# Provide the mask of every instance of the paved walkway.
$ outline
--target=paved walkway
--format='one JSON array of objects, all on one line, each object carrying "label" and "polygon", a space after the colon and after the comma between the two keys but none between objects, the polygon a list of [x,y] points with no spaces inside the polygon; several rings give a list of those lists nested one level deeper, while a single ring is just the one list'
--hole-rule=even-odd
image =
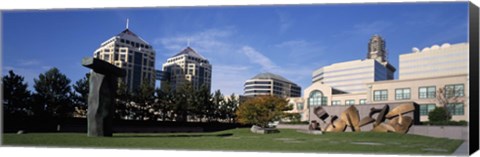
[{"label": "paved walkway", "polygon": [[451,154],[454,156],[468,156],[469,152],[468,149],[469,145],[468,142],[470,141],[464,141],[457,149],[454,153]]}]

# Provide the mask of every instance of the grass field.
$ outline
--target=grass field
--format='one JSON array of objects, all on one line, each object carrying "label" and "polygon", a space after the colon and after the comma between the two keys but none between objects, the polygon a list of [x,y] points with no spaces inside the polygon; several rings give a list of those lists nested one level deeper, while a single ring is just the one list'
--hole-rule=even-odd
[{"label": "grass field", "polygon": [[157,133],[153,134],[133,133],[121,133],[116,134],[112,137],[87,137],[85,133],[38,133],[16,134],[3,134],[3,144],[10,146],[29,146],[72,147],[95,148],[120,148],[143,149],[184,150],[208,150],[253,151],[260,152],[264,151],[275,152],[318,152],[325,153],[332,152],[339,153],[346,152],[350,153],[401,154],[451,154],[463,142],[460,140],[454,140],[442,138],[436,138],[414,135],[391,133],[354,132],[338,133],[326,133],[322,135],[314,135],[302,133],[289,129],[281,129],[280,133],[263,135],[251,133],[248,128],[244,128],[208,133]]}]

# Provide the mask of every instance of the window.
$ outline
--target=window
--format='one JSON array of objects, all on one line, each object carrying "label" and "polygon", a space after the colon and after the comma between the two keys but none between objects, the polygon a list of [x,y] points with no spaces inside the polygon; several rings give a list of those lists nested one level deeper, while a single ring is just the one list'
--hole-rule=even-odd
[{"label": "window", "polygon": [[447,109],[451,114],[452,115],[464,115],[464,104],[462,103],[450,103],[452,104],[447,104]]},{"label": "window", "polygon": [[108,60],[106,61],[110,60],[110,55],[109,54],[105,54],[104,56],[104,60]]},{"label": "window", "polygon": [[456,97],[460,97],[464,96],[464,85],[462,84],[457,84],[455,85],[446,85],[445,88],[446,92],[445,93],[447,98],[454,97],[454,96]]},{"label": "window", "polygon": [[436,87],[434,86],[431,86],[427,87],[420,87],[419,90],[419,99],[434,98],[436,97]]},{"label": "window", "polygon": [[304,107],[303,103],[297,103],[297,110],[303,110],[304,108]]},{"label": "window", "polygon": [[360,99],[359,102],[360,105],[366,104],[366,99]]},{"label": "window", "polygon": [[388,94],[387,90],[375,90],[374,93],[374,101],[386,101],[388,98]]},{"label": "window", "polygon": [[308,97],[308,102],[309,106],[318,106],[322,105],[322,106],[326,105],[326,97],[324,97],[322,92],[317,90],[312,92],[311,91],[309,98]]},{"label": "window", "polygon": [[339,100],[333,100],[332,102],[332,106],[339,105],[341,105],[341,101]]},{"label": "window", "polygon": [[420,106],[420,115],[428,115],[430,111],[434,110],[436,107],[436,105],[434,104],[423,104],[421,105]]},{"label": "window", "polygon": [[404,88],[400,89],[396,89],[395,92],[396,93],[395,98],[397,100],[403,100],[410,99],[410,89],[408,88]]},{"label": "window", "polygon": [[354,105],[355,104],[355,100],[346,100],[345,103],[345,105]]}]

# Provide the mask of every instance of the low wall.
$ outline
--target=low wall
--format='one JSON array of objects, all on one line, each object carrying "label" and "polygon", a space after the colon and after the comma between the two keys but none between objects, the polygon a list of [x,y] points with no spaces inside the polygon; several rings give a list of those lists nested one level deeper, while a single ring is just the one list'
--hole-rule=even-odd
[{"label": "low wall", "polygon": [[[409,129],[408,134],[420,135],[425,136],[442,138],[457,139],[464,140],[468,140],[469,137],[468,126],[437,126],[415,125],[411,125],[413,126]],[[308,125],[295,125],[279,124],[276,128],[285,129],[307,130],[308,130]],[[361,127],[362,131],[370,131],[372,127]],[[351,131],[348,127],[345,131],[349,132]]]},{"label": "low wall", "polygon": [[417,125],[413,125],[410,129],[408,133],[409,134],[421,135],[425,136],[436,137],[453,139],[468,140],[469,133],[468,130],[468,126],[433,126]]}]

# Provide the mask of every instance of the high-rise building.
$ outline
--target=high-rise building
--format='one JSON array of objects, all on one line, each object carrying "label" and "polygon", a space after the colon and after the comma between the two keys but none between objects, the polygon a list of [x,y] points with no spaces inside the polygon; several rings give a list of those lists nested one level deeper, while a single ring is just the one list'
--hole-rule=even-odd
[{"label": "high-rise building", "polygon": [[385,41],[378,35],[374,35],[370,40],[368,44],[368,48],[367,59],[362,60],[358,60],[336,63],[331,65],[325,66],[316,70],[312,74],[312,83],[318,82],[329,85],[335,89],[347,93],[361,93],[367,91],[365,84],[371,82],[379,81],[384,80],[390,80],[395,79],[393,75],[396,70],[390,63],[389,65],[386,55],[385,45]]},{"label": "high-rise building", "polygon": [[128,27],[128,21],[127,24],[127,28],[123,31],[104,42],[100,46],[94,53],[94,57],[108,62],[120,68],[125,69],[126,75],[122,80],[126,84],[129,91],[135,91],[143,83],[150,84],[153,88],[155,85],[155,71],[154,67],[155,63],[155,52],[151,45],[131,31]]},{"label": "high-rise building", "polygon": [[249,96],[268,95],[272,95],[284,97],[301,97],[301,87],[294,83],[279,75],[274,74],[266,72],[267,73],[261,73],[246,81],[244,87],[244,96]]},{"label": "high-rise building", "polygon": [[463,74],[467,74],[469,62],[468,55],[469,52],[468,43],[460,43],[451,45],[447,43],[440,45],[432,45],[434,46],[424,48],[420,50],[414,47],[411,53],[403,54],[399,56],[399,79],[409,79],[427,77],[436,77],[448,75]]},{"label": "high-rise building", "polygon": [[163,64],[163,73],[162,86],[166,85],[166,83],[169,83],[172,89],[178,89],[182,88],[185,83],[188,82],[191,84],[194,89],[198,89],[203,86],[207,87],[210,91],[211,86],[211,82],[212,66],[206,58],[202,56],[190,47],[188,47],[168,59],[166,63]]}]

